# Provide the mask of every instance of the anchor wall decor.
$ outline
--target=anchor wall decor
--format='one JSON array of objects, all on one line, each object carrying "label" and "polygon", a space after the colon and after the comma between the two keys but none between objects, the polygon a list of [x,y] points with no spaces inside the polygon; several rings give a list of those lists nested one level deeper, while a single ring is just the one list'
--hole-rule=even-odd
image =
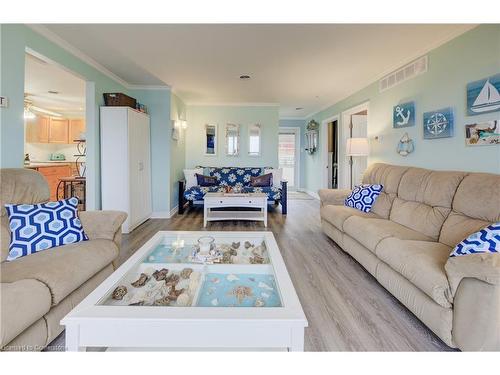
[{"label": "anchor wall decor", "polygon": [[393,107],[393,127],[396,128],[410,127],[415,125],[415,102],[406,102],[408,103],[399,104]]}]

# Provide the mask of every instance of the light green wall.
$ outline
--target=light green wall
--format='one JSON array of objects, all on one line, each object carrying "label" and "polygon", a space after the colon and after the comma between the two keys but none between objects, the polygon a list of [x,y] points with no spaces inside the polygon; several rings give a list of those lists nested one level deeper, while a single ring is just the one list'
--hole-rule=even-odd
[{"label": "light green wall", "polygon": [[[186,156],[186,131],[181,129],[179,132],[179,139],[176,141],[171,139],[171,149],[170,158],[171,162],[170,177],[170,210],[177,206],[178,198],[178,181],[184,178],[183,169],[185,168]],[[176,95],[172,92],[171,99],[171,121],[182,120],[186,120],[187,116],[187,109],[184,102]]]},{"label": "light green wall", "polygon": [[306,144],[305,135],[306,125],[307,125],[305,120],[285,119],[280,119],[279,124],[280,127],[300,127],[300,144],[301,142],[300,149],[300,174],[299,189],[303,189],[306,185],[305,178],[305,161],[307,154],[305,151]]},{"label": "light green wall", "polygon": [[[248,166],[263,167],[267,166],[278,167],[278,139],[279,117],[279,107],[275,106],[188,106],[187,115],[188,126],[186,134],[187,139],[186,156],[186,167],[193,167],[198,165],[205,166]],[[240,124],[240,155],[235,157],[225,156],[224,138],[225,124],[229,123]],[[256,157],[248,156],[248,128],[249,124],[262,124],[262,139],[261,156]],[[204,156],[205,124],[218,124],[217,143],[217,156]]]},{"label": "light green wall", "polygon": [[[366,101],[369,101],[369,115],[368,134],[371,144],[369,163],[380,162],[402,165],[408,165],[441,170],[456,170],[500,173],[500,146],[465,147],[465,124],[500,118],[500,112],[468,117],[466,113],[466,84],[470,82],[500,73],[500,25],[482,25],[454,39],[429,53],[429,67],[428,72],[382,93],[378,92],[378,81],[312,117],[319,122]],[[423,140],[422,112],[448,107],[453,107],[455,116],[455,137],[432,140]],[[392,129],[392,110],[394,105],[411,100],[416,101],[416,126],[402,129]],[[315,191],[321,187],[321,151],[311,156],[305,155],[305,182],[307,190]],[[415,143],[415,152],[406,157],[399,156],[395,151],[399,139],[406,131]],[[379,142],[373,140],[374,136],[382,137]]]}]

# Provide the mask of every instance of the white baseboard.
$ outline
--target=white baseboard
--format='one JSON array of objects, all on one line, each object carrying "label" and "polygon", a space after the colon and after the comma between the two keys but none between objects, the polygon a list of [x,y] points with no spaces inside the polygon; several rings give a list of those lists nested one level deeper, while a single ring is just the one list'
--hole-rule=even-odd
[{"label": "white baseboard", "polygon": [[318,200],[320,199],[320,198],[317,192],[312,191],[304,189],[299,190],[305,193]]},{"label": "white baseboard", "polygon": [[150,218],[155,219],[168,219],[175,215],[178,211],[178,206],[176,206],[169,211],[157,211],[152,213]]}]

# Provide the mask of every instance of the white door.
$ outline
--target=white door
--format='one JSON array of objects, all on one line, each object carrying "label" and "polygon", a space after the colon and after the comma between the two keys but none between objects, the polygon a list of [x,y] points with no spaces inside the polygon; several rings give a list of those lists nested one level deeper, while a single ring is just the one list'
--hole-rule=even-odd
[{"label": "white door", "polygon": [[283,168],[283,179],[288,181],[288,190],[296,190],[299,186],[300,148],[300,128],[280,128],[279,133],[279,144],[278,153],[279,161],[279,168]]},{"label": "white door", "polygon": [[[367,115],[351,115],[352,129],[352,138],[367,138]],[[354,156],[353,159],[352,173],[353,177],[353,186],[361,183],[362,176],[365,171],[367,167],[367,156]]]}]

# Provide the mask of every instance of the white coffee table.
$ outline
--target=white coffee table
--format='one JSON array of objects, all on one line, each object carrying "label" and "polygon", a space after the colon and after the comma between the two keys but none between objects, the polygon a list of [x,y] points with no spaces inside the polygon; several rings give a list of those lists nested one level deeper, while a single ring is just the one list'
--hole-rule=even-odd
[{"label": "white coffee table", "polygon": [[[106,347],[118,350],[181,350],[214,350],[287,349],[293,351],[304,351],[304,330],[308,323],[272,232],[186,232],[162,231],[155,235],[66,316],[60,323],[66,327],[66,344],[69,351],[83,350],[87,347]],[[144,286],[131,286],[142,272],[151,276],[153,271],[168,268],[167,281],[174,275],[181,275],[174,289],[183,290],[180,296],[168,306],[156,306],[152,303],[130,306],[139,300],[146,301],[146,296],[168,285],[165,280],[156,281],[152,276]],[[217,249],[232,255],[222,264],[195,264],[190,256],[198,239],[208,235],[214,237]],[[129,292],[120,300],[113,299],[112,295],[118,286],[125,286]],[[180,273],[188,267],[193,270],[187,279]],[[179,298],[185,294],[189,303],[180,306]],[[260,254],[259,264],[255,264],[256,254]]]},{"label": "white coffee table", "polygon": [[[216,192],[214,193],[207,193],[204,197],[204,227],[206,227],[209,221],[232,220],[239,220],[262,221],[267,228],[267,195],[263,193],[233,194],[229,193],[230,194]],[[258,209],[252,211],[234,210],[230,211],[214,210],[221,208],[249,208]]]}]

